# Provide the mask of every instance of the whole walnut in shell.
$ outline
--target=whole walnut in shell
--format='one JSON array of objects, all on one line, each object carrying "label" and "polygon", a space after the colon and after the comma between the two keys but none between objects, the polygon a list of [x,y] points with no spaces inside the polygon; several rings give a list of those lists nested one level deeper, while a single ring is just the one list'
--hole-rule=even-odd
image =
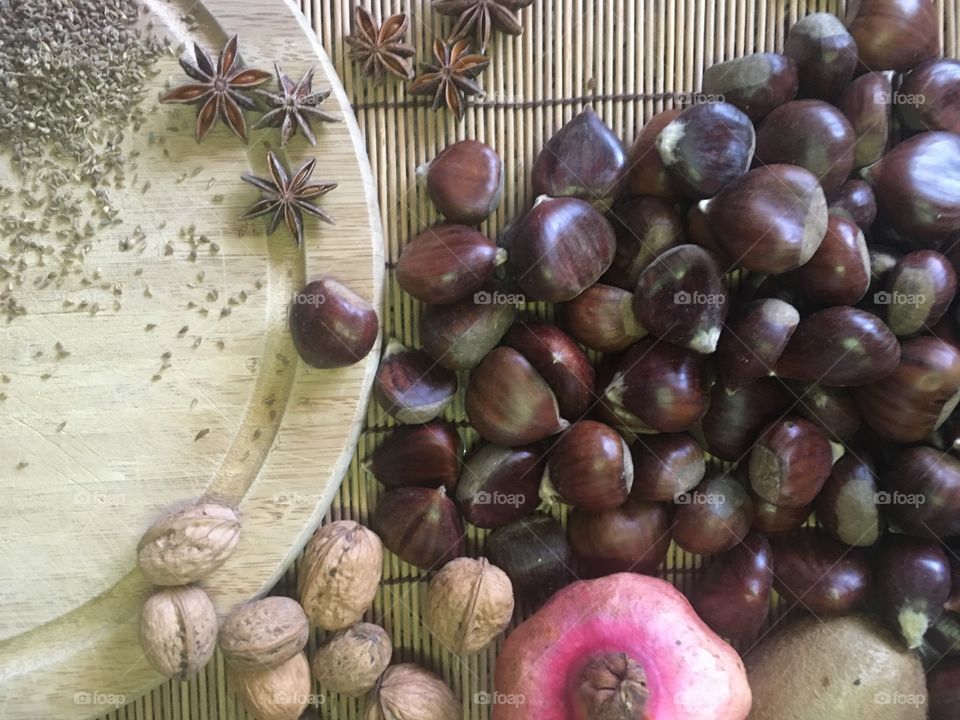
[{"label": "whole walnut in shell", "polygon": [[218,621],[214,606],[205,591],[195,586],[163,588],[149,597],[142,608],[139,627],[139,638],[144,655],[155,670],[165,676],[183,680],[196,675],[212,656],[216,646]]},{"label": "whole walnut in shell", "polygon": [[303,608],[311,622],[323,629],[333,631],[343,629],[359,621],[373,603],[382,575],[383,552],[380,538],[369,529],[353,521],[342,520],[320,527],[307,546],[298,575],[298,592]]},{"label": "whole walnut in shell", "polygon": [[427,603],[427,625],[439,641],[457,654],[470,654],[480,651],[496,638],[509,624],[514,608],[514,597],[511,582],[504,572],[484,558],[458,558],[444,565],[429,584]]},{"label": "whole walnut in shell", "polygon": [[367,695],[363,718],[367,720],[460,720],[463,714],[460,704],[442,679],[430,672],[414,664],[399,664],[388,668],[381,677],[375,688]]},{"label": "whole walnut in shell", "polygon": [[237,607],[225,620],[220,630],[219,646],[228,664],[241,669],[267,669],[277,666],[303,650],[308,640],[309,632],[308,620],[299,603],[290,598],[276,596],[253,601]]},{"label": "whole walnut in shell", "polygon": [[189,584],[203,578],[222,565],[234,550],[239,540],[240,522],[234,510],[225,506],[208,502],[200,502],[171,513],[150,526],[138,544],[137,561],[143,576],[153,584],[169,586]]},{"label": "whole walnut in shell", "polygon": [[259,720],[298,720],[311,701],[312,684],[309,665],[305,653],[300,652],[279,665],[266,670],[243,670],[233,667],[228,668],[228,678],[231,686],[238,695],[247,711]]},{"label": "whole walnut in shell", "polygon": [[351,696],[363,695],[372,689],[381,675],[389,664],[392,654],[391,640],[385,630],[379,626],[369,623],[359,623],[334,635],[318,648],[312,659],[311,666],[315,678],[325,690]]}]

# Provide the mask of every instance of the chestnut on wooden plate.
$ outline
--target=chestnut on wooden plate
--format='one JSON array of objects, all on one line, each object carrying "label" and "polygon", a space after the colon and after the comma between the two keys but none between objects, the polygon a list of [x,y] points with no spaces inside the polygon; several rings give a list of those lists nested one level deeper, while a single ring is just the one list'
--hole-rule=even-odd
[{"label": "chestnut on wooden plate", "polygon": [[289,322],[293,343],[302,360],[313,367],[328,369],[349,366],[362,360],[372,349],[379,334],[379,321],[375,310],[372,305],[340,282],[332,278],[324,278],[307,284],[294,298],[290,308]]}]

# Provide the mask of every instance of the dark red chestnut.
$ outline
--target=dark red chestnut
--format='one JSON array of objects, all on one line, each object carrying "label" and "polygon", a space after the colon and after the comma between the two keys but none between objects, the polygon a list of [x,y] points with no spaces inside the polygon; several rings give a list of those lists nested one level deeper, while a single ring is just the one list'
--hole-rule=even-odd
[{"label": "dark red chestnut", "polygon": [[581,420],[564,432],[548,454],[546,471],[540,495],[548,501],[554,499],[588,510],[608,510],[619,507],[628,498],[634,477],[632,461],[629,447],[618,432],[605,424],[591,420]]},{"label": "dark red chestnut", "polygon": [[851,179],[845,182],[838,192],[830,199],[829,210],[830,214],[838,214],[853,221],[864,231],[869,230],[876,219],[877,213],[876,198],[871,187],[862,180]]},{"label": "dark red chestnut", "polygon": [[899,529],[910,534],[923,537],[944,538],[960,535],[960,460],[931,447],[917,446],[900,450],[880,475],[880,484],[883,489],[880,498],[885,514]]},{"label": "dark red chestnut", "polygon": [[757,130],[756,155],[758,163],[765,165],[784,163],[800,166],[812,172],[819,180],[826,194],[830,195],[838,191],[853,170],[855,134],[851,124],[840,110],[822,100],[798,100],[779,107],[768,115]]},{"label": "dark red chestnut", "polygon": [[452,304],[424,306],[420,320],[420,337],[423,349],[444,367],[456,370],[465,370],[476,366],[500,341],[512,324],[516,315],[516,306],[507,302],[494,302],[494,298],[506,297],[499,294],[481,292],[470,298]]},{"label": "dark red chestnut", "polygon": [[485,444],[471,454],[463,465],[455,495],[457,503],[463,516],[467,521],[480,528],[496,528],[536,511],[540,501],[539,489],[545,466],[545,457],[540,449],[531,445],[513,448],[490,444]]},{"label": "dark red chestnut", "polygon": [[373,453],[365,466],[381,484],[388,488],[413,486],[433,488],[442,486],[451,492],[456,486],[461,470],[462,447],[459,435],[452,423],[436,420],[425,424],[399,428],[390,435]]},{"label": "dark red chestnut", "polygon": [[866,294],[871,280],[870,261],[865,238],[862,230],[854,221],[832,213],[828,222],[828,230],[818,250],[806,264],[780,277],[780,281],[797,289],[807,302],[816,306],[843,305],[854,305]]},{"label": "dark red chestnut", "polygon": [[806,523],[813,511],[811,505],[806,505],[791,507],[776,505],[765,500],[751,491],[750,496],[754,508],[753,529],[763,533],[768,536],[783,535],[792,533],[800,528]]},{"label": "dark red chestnut", "polygon": [[908,74],[902,83],[898,97],[897,114],[904,126],[913,131],[942,130],[960,134],[960,61],[953,59],[937,59],[923,64]]},{"label": "dark red chestnut", "polygon": [[719,243],[710,222],[699,206],[692,204],[687,215],[687,222],[686,237],[690,242],[703,248],[712,254],[718,265],[725,274],[736,269],[737,263]]},{"label": "dark red chestnut", "polygon": [[605,283],[631,291],[635,289],[641,271],[663,252],[684,242],[684,233],[680,217],[674,205],[667,201],[654,197],[635,197],[614,207],[610,214],[617,235],[617,247],[612,265],[600,280]]},{"label": "dark red chestnut", "polygon": [[896,335],[909,335],[917,333],[936,324],[947,310],[954,298],[957,287],[957,275],[952,265],[944,255],[931,250],[920,250],[902,256],[887,278],[885,290],[877,293],[873,300],[876,305],[884,306],[886,323]]},{"label": "dark red chestnut", "polygon": [[833,463],[833,455],[830,442],[818,427],[800,417],[787,417],[772,424],[758,440],[751,453],[749,461],[749,475],[751,486],[760,497],[776,505],[791,506],[808,506],[820,491],[830,474]]},{"label": "dark red chestnut", "polygon": [[371,519],[371,527],[380,537],[386,547],[405,561],[422,569],[435,569],[456,557],[465,555],[465,535],[460,514],[443,487],[435,489],[416,487],[403,487],[387,491],[379,500]]},{"label": "dark red chestnut", "polygon": [[756,135],[751,119],[731,104],[723,102],[712,102],[690,106],[663,129],[656,141],[657,148],[664,165],[673,175],[689,197],[696,199],[712,197],[728,184],[746,173],[750,168],[756,144]]},{"label": "dark red chestnut", "polygon": [[463,140],[447,146],[426,167],[426,187],[428,195],[438,209],[449,222],[467,225],[478,225],[495,211],[501,200],[504,180],[502,162],[498,155],[490,146],[475,140]]},{"label": "dark red chestnut", "polygon": [[330,277],[307,284],[294,298],[289,317],[291,336],[296,350],[305,363],[314,367],[327,369],[349,366],[361,361],[372,349],[379,334],[379,322],[375,309],[368,302],[338,281]]},{"label": "dark red chestnut", "polygon": [[870,461],[864,455],[851,452],[846,454],[836,462],[816,502],[817,517],[827,533],[837,540],[851,546],[870,546],[877,542],[883,530],[882,520],[877,502],[878,490],[877,479]]},{"label": "dark red chestnut", "polygon": [[718,362],[721,379],[727,388],[735,390],[772,373],[772,369],[782,353],[800,320],[799,312],[792,305],[777,299],[758,299],[742,307],[739,317],[728,325],[721,335],[718,347]]},{"label": "dark red chestnut", "polygon": [[397,264],[397,280],[401,288],[414,297],[426,303],[437,304],[451,303],[468,297],[480,289],[491,277],[496,267],[506,261],[506,253],[480,232],[464,225],[441,225],[427,229],[412,239],[403,249]]},{"label": "dark red chestnut", "polygon": [[559,307],[562,325],[572,337],[587,347],[600,352],[618,352],[626,349],[647,334],[637,319],[633,307],[633,294],[618,287],[598,283],[588,288],[576,298]]},{"label": "dark red chestnut", "polygon": [[626,153],[619,139],[591,108],[586,108],[556,132],[545,144],[534,163],[531,175],[534,194],[555,197],[577,197],[592,203],[602,203],[611,200],[623,175],[626,165]]},{"label": "dark red chestnut", "polygon": [[394,339],[391,339],[381,361],[374,383],[374,395],[386,412],[402,423],[413,424],[428,422],[439,416],[457,393],[458,383],[455,373],[436,364],[432,358],[421,350],[414,350],[406,347]]},{"label": "dark red chestnut", "polygon": [[797,537],[771,538],[775,570],[774,587],[787,601],[822,615],[832,614],[850,611],[864,600],[871,584],[870,569],[863,549],[847,547],[833,540],[811,532]]},{"label": "dark red chestnut", "polygon": [[868,70],[893,70],[904,73],[925,61],[940,55],[940,22],[936,4],[931,0],[850,0],[846,23],[857,44],[860,65]]},{"label": "dark red chestnut", "polygon": [[633,445],[632,453],[634,472],[634,482],[630,496],[636,500],[662,502],[672,502],[680,495],[687,493],[698,485],[705,475],[706,467],[703,450],[693,437],[685,433],[665,433],[640,437]]},{"label": "dark red chestnut", "polygon": [[890,146],[893,129],[893,82],[894,74],[890,72],[866,73],[852,82],[843,92],[837,104],[852,126],[856,140],[854,150],[854,168],[863,168],[880,160],[887,151]]},{"label": "dark red chestnut", "polygon": [[616,247],[615,234],[608,220],[588,203],[577,198],[553,198],[541,196],[530,211],[519,221],[510,245],[510,269],[520,287],[529,299],[551,302],[562,302],[572,299],[598,280],[612,263]]},{"label": "dark red chestnut", "polygon": [[850,390],[843,388],[814,384],[794,384],[793,392],[797,400],[795,409],[798,414],[816,425],[834,441],[844,443],[853,438],[862,425],[862,418],[855,399]]},{"label": "dark red chestnut", "polygon": [[737,480],[728,474],[720,473],[708,477],[691,492],[676,498],[677,509],[674,516],[673,537],[678,545],[689,552],[700,554],[714,554],[731,549],[743,540],[749,531],[753,520],[753,507],[747,492]]},{"label": "dark red chestnut", "polygon": [[623,505],[606,511],[593,511],[575,507],[570,514],[568,524],[568,537],[582,576],[592,578],[620,572],[655,573],[666,557],[670,544],[669,512],[665,504],[627,500]]},{"label": "dark red chestnut", "polygon": [[700,424],[707,452],[721,459],[732,462],[738,461],[747,454],[764,428],[772,421],[782,416],[796,400],[788,393],[782,382],[773,378],[761,378],[735,391],[731,391],[718,382],[711,389],[709,407]]},{"label": "dark red chestnut", "polygon": [[557,520],[540,512],[524,517],[495,530],[487,539],[486,552],[491,562],[506,572],[518,598],[542,602],[575,579],[573,574],[574,558],[563,528]]},{"label": "dark red chestnut", "polygon": [[858,59],[856,42],[839,18],[830,13],[821,12],[808,15],[802,18],[790,28],[784,47],[784,54],[797,62],[799,76],[800,96],[834,102],[853,77]]},{"label": "dark red chestnut", "polygon": [[795,99],[799,83],[797,64],[792,58],[773,53],[757,53],[714,65],[704,69],[702,85],[704,94],[722,97],[727,102],[739,109],[755,122],[760,120],[777,107]]},{"label": "dark red chestnut", "polygon": [[751,171],[729,185],[716,196],[703,202],[700,206],[721,245],[736,262],[746,269],[764,273],[779,274],[799,267],[808,261],[819,247],[827,231],[828,215],[826,198],[817,177],[807,170],[793,165],[768,165]]},{"label": "dark red chestnut", "polygon": [[933,667],[928,674],[927,680],[929,703],[929,720],[952,720],[955,716],[957,707],[960,702],[960,661],[955,660],[941,663]]},{"label": "dark red chestnut", "polygon": [[668,109],[652,117],[639,133],[629,154],[628,169],[624,184],[624,193],[625,197],[651,196],[671,200],[678,200],[682,195],[678,183],[664,165],[656,146],[657,138],[664,128],[680,115],[681,109]]}]

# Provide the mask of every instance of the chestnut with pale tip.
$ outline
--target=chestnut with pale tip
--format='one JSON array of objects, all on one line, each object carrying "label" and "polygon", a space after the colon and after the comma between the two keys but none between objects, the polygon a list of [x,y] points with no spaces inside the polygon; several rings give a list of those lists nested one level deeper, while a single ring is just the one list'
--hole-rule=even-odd
[{"label": "chestnut with pale tip", "polygon": [[502,197],[504,179],[503,166],[500,156],[489,145],[475,140],[463,140],[447,146],[423,169],[418,169],[418,174],[425,174],[427,194],[440,212],[449,222],[472,226],[482,222],[496,210]]},{"label": "chestnut with pale tip", "polygon": [[634,470],[634,481],[631,491],[631,497],[636,500],[659,502],[671,502],[678,496],[691,490],[699,484],[707,472],[704,453],[698,442],[688,433],[663,433],[638,438],[632,446],[632,458]]},{"label": "chestnut with pale tip", "polygon": [[754,122],[760,121],[774,109],[796,98],[799,86],[798,66],[793,58],[774,53],[756,53],[710,66],[703,71],[702,89],[704,94],[720,97],[743,112]]},{"label": "chestnut with pale tip", "polygon": [[957,274],[949,260],[941,253],[930,250],[920,250],[902,256],[887,277],[884,291],[877,293],[874,302],[882,307],[887,324],[894,333],[901,336],[915,334],[933,326],[941,319],[953,301],[957,290]]},{"label": "chestnut with pale tip", "polygon": [[953,59],[938,59],[924,63],[909,73],[905,78],[900,89],[900,95],[904,100],[897,105],[897,114],[903,124],[912,131],[942,130],[960,134],[960,61]]},{"label": "chestnut with pale tip", "polygon": [[414,486],[423,487],[445,487],[451,491],[456,487],[461,470],[462,444],[454,424],[441,420],[434,420],[428,423],[400,427],[385,439],[365,463],[364,467],[386,488]]},{"label": "chestnut with pale tip", "polygon": [[289,324],[293,343],[302,361],[314,367],[326,369],[345,367],[360,362],[372,349],[379,335],[379,321],[376,311],[369,302],[340,282],[332,278],[323,278],[309,283],[294,296],[289,315]]},{"label": "chestnut with pale tip", "polygon": [[408,348],[395,339],[390,339],[374,381],[374,396],[386,412],[402,423],[408,424],[425,423],[436,418],[452,400],[458,389],[458,381],[454,372],[439,365],[426,352]]},{"label": "chestnut with pale tip", "polygon": [[836,540],[850,546],[871,546],[879,540],[885,527],[877,501],[879,494],[877,479],[871,459],[863,452],[851,453],[845,455],[836,462],[827,481],[817,498],[815,506],[818,519],[827,533]]},{"label": "chestnut with pale tip", "polygon": [[748,493],[736,479],[727,473],[714,473],[706,478],[692,491],[675,498],[676,510],[674,514],[672,528],[673,538],[678,545],[689,552],[706,555],[724,552],[736,546],[747,536],[753,522],[753,508]]},{"label": "chestnut with pale tip", "polygon": [[634,572],[654,575],[665,559],[670,545],[670,513],[666,504],[629,499],[617,508],[602,511],[588,510],[577,507],[571,511],[568,523],[568,536],[582,576],[588,578],[600,577],[620,572]]},{"label": "chestnut with pale tip", "polygon": [[647,332],[638,321],[633,308],[633,293],[614,286],[598,283],[587,289],[576,298],[564,304],[559,308],[562,325],[572,337],[587,347],[600,352],[618,352],[626,349],[638,340],[646,336]]},{"label": "chestnut with pale tip", "polygon": [[750,449],[763,429],[772,421],[787,411],[796,400],[788,393],[782,382],[776,378],[763,377],[735,390],[727,389],[721,381],[716,382],[710,390],[709,407],[701,420],[699,429],[704,441],[704,447],[710,454],[727,461],[739,461]]},{"label": "chestnut with pale tip", "polygon": [[874,72],[864,74],[852,82],[843,92],[837,102],[838,108],[844,113],[851,125],[856,139],[854,147],[854,169],[866,167],[878,161],[885,155],[891,144],[894,127],[893,109],[894,89],[894,72]]},{"label": "chestnut with pale tip", "polygon": [[403,487],[387,491],[380,498],[371,518],[371,527],[381,538],[385,546],[406,562],[425,570],[434,568],[456,557],[462,556],[465,551],[465,535],[462,520],[454,502],[443,487],[435,488]]},{"label": "chestnut with pale tip", "polygon": [[488,529],[500,527],[535,511],[540,504],[539,491],[546,464],[545,454],[536,444],[512,448],[493,444],[484,444],[473,452],[464,463],[454,497],[465,520],[478,527]]},{"label": "chestnut with pale tip", "polygon": [[847,388],[826,386],[818,383],[790,383],[792,393],[798,400],[794,408],[798,414],[816,425],[835,442],[846,443],[854,437],[862,424],[862,417],[852,390]]},{"label": "chestnut with pale tip", "polygon": [[736,390],[772,373],[772,369],[782,353],[800,320],[799,312],[790,304],[778,299],[765,298],[753,301],[742,307],[739,316],[726,327],[720,337],[717,350],[719,372],[725,386],[731,390]]},{"label": "chestnut with pale tip", "polygon": [[878,211],[876,197],[871,187],[864,181],[857,179],[850,179],[830,198],[829,209],[830,214],[838,214],[855,222],[862,230],[866,231],[870,229],[876,219]]},{"label": "chestnut with pale tip", "polygon": [[[505,302],[478,302],[475,295],[458,302],[442,305],[427,305],[422,309],[420,321],[420,339],[424,350],[442,366],[454,370],[465,370],[475,367],[496,346],[513,323],[517,312],[516,305]],[[488,293],[492,299],[494,294]]]},{"label": "chestnut with pale tip", "polygon": [[767,428],[752,450],[749,459],[749,476],[750,484],[755,493],[772,504],[783,506],[807,506],[814,500],[829,476],[833,465],[833,451],[829,440],[821,430],[813,424],[799,417],[789,416],[775,422]]},{"label": "chestnut with pale tip", "polygon": [[610,267],[601,278],[602,283],[613,285],[632,292],[635,288],[641,271],[663,252],[684,242],[684,231],[680,216],[674,204],[661,198],[645,196],[629,199],[616,205],[609,214],[616,233],[616,249],[614,259]]},{"label": "chestnut with pale tip", "polygon": [[799,90],[800,96],[833,102],[851,81],[857,66],[858,56],[856,42],[839,18],[831,13],[821,12],[807,15],[796,22],[789,30],[784,48],[784,54],[797,62],[799,76]]},{"label": "chestnut with pale tip", "polygon": [[900,449],[882,470],[879,477],[883,496],[887,503],[882,506],[884,514],[895,528],[912,535],[937,539],[960,535],[960,460],[933,447],[919,445]]},{"label": "chestnut with pale tip", "polygon": [[593,420],[580,420],[564,432],[547,455],[547,464],[540,490],[541,497],[548,503],[558,500],[584,509],[601,511],[616,508],[626,501],[634,480],[633,464],[629,447],[619,433],[607,425]]},{"label": "chestnut with pale tip", "polygon": [[810,505],[790,506],[777,505],[762,498],[750,489],[749,494],[753,505],[754,513],[752,528],[770,537],[778,535],[786,535],[794,532],[803,526],[809,518],[814,509]]},{"label": "chestnut with pale tip", "polygon": [[683,196],[679,183],[666,168],[656,147],[656,141],[663,129],[680,115],[682,109],[672,108],[654,115],[640,131],[629,153],[628,169],[624,183],[623,196],[630,198],[644,196],[650,196],[672,201],[678,200]]},{"label": "chestnut with pale tip", "polygon": [[847,7],[846,25],[856,42],[861,68],[874,71],[892,70],[903,73],[910,70],[925,61],[940,56],[940,23],[936,3],[932,0],[852,0]]}]

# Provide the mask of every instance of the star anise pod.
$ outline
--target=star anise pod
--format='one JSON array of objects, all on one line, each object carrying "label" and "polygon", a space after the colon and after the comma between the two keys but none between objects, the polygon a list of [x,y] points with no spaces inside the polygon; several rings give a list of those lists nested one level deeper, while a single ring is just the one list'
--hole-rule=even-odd
[{"label": "star anise pod", "polygon": [[494,29],[513,35],[521,35],[523,28],[516,12],[532,4],[533,0],[433,0],[432,5],[433,9],[442,14],[458,17],[451,34],[454,39],[461,39],[473,36],[478,47],[482,50],[486,48]]},{"label": "star anise pod", "polygon": [[264,197],[252,206],[240,218],[249,219],[272,213],[267,230],[268,235],[272,235],[283,219],[298,246],[302,245],[304,229],[302,212],[307,212],[326,222],[333,224],[331,217],[311,202],[336,188],[338,184],[330,182],[308,183],[316,165],[316,159],[312,159],[303,164],[291,177],[287,169],[277,155],[271,151],[266,155],[270,178],[260,178],[250,174],[243,174],[242,179],[261,190]]},{"label": "star anise pod", "polygon": [[433,109],[437,110],[444,104],[460,119],[463,114],[463,100],[465,95],[477,95],[483,92],[481,87],[474,79],[490,62],[489,58],[482,54],[467,54],[470,46],[470,41],[465,39],[450,44],[436,38],[433,45],[433,52],[438,64],[422,64],[423,71],[410,85],[409,89],[412,94],[419,95],[435,94]]},{"label": "star anise pod", "polygon": [[368,76],[372,76],[375,84],[383,83],[386,71],[404,80],[411,80],[414,74],[410,59],[415,53],[415,49],[405,42],[407,31],[407,17],[403,14],[390,15],[379,27],[370,12],[357,5],[354,15],[354,33],[344,38],[351,47],[350,57],[361,66],[361,71]]},{"label": "star anise pod", "polygon": [[312,92],[313,68],[309,69],[296,84],[282,71],[279,65],[274,64],[280,90],[279,94],[260,91],[273,109],[266,113],[256,124],[255,128],[273,126],[281,128],[281,146],[285,146],[296,132],[298,127],[311,145],[316,145],[316,138],[312,130],[311,119],[316,119],[326,122],[338,122],[338,118],[319,109],[319,105],[330,95],[330,89]]},{"label": "star anise pod", "polygon": [[252,68],[245,68],[239,65],[238,38],[234,34],[223,48],[215,67],[210,57],[198,44],[194,45],[196,66],[181,57],[180,64],[186,74],[198,82],[177,87],[161,96],[161,102],[199,104],[196,127],[196,138],[199,143],[213,126],[218,115],[233,132],[246,142],[246,125],[241,109],[253,110],[257,107],[252,100],[241,92],[255,87],[267,81],[271,75],[267,72]]}]

